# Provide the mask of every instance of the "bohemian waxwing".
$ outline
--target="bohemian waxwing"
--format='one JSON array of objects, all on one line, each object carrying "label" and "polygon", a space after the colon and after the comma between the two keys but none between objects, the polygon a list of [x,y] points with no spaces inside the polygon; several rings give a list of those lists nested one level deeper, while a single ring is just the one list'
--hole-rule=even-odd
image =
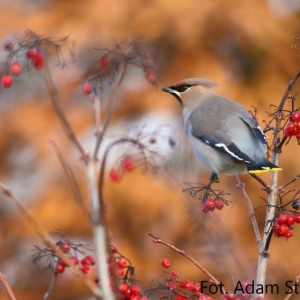
[{"label": "bohemian waxwing", "polygon": [[176,97],[183,109],[184,124],[188,139],[194,152],[200,161],[216,174],[223,173],[234,175],[241,173],[257,173],[278,170],[282,170],[265,158],[267,149],[266,140],[267,138],[257,123],[242,105],[219,96],[212,88],[216,83],[209,80],[198,78],[189,78],[178,82],[170,86],[162,88],[163,91],[171,94]]}]

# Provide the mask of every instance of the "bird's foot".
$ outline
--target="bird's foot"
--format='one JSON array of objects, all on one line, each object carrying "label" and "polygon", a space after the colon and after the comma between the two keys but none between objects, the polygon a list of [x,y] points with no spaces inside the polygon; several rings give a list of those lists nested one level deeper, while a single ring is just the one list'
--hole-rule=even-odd
[{"label": "bird's foot", "polygon": [[219,183],[219,180],[218,175],[214,172],[212,172],[210,176],[210,181],[211,185],[213,183]]}]

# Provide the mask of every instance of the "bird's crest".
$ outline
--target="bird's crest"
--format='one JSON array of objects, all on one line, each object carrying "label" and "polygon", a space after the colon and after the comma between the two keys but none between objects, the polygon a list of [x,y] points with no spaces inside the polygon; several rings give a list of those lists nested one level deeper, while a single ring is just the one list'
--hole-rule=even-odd
[{"label": "bird's crest", "polygon": [[215,82],[207,79],[197,78],[188,78],[175,83],[174,85],[173,83],[173,87],[176,88],[183,86],[195,86],[200,85],[205,87],[210,88],[213,86],[217,86],[218,84]]}]

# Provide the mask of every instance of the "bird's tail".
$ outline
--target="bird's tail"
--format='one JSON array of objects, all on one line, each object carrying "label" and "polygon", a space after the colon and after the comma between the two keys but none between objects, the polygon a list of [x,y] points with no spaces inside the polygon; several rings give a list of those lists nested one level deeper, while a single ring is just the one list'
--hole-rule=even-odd
[{"label": "bird's tail", "polygon": [[257,164],[251,165],[247,165],[247,169],[249,173],[259,173],[273,171],[278,171],[282,170],[281,168],[272,163],[266,159],[265,159]]}]

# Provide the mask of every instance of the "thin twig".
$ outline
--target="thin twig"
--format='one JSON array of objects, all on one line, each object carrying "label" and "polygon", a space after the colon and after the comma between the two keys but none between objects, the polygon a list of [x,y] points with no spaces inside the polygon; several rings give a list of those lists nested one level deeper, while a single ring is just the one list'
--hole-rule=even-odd
[{"label": "thin twig", "polygon": [[54,141],[50,141],[50,143],[55,151],[60,162],[63,168],[72,187],[74,197],[77,203],[81,209],[84,215],[87,219],[88,221],[92,222],[91,217],[91,216],[84,203],[83,197],[80,190],[79,185],[73,172],[71,168],[63,156],[62,153],[59,148]]},{"label": "thin twig", "polygon": [[52,105],[57,116],[65,132],[68,137],[75,145],[79,151],[82,157],[86,159],[87,155],[84,149],[77,138],[76,134],[75,133],[67,119],[63,111],[60,101],[58,93],[47,64],[45,60],[44,75],[46,84]]},{"label": "thin twig", "polygon": [[81,270],[77,268],[73,261],[64,253],[60,249],[49,236],[45,229],[41,225],[33,216],[31,212],[16,198],[8,187],[1,182],[0,183],[0,189],[13,203],[27,222],[31,225],[39,237],[41,238],[45,245],[49,247],[61,260],[65,262],[78,277],[82,279],[84,283],[93,293],[95,295],[100,298],[102,297],[102,292],[92,280],[83,274]]},{"label": "thin twig", "polygon": [[174,250],[185,257],[189,260],[198,268],[211,279],[212,282],[216,284],[221,286],[223,295],[224,294],[226,294],[226,292],[222,284],[208,271],[193,258],[189,255],[183,250],[181,250],[174,246],[162,240],[161,238],[150,233],[147,234],[153,238],[154,238],[153,242],[162,244]]},{"label": "thin twig", "polygon": [[285,187],[299,179],[300,179],[300,174],[299,174],[295,176],[289,180],[279,187],[278,188],[279,191],[283,190]]},{"label": "thin twig", "polygon": [[263,181],[260,177],[255,174],[251,173],[249,173],[252,177],[258,181],[264,188],[264,190],[268,191],[268,187],[269,188],[267,184],[266,185],[265,181]]},{"label": "thin twig", "polygon": [[96,160],[97,158],[98,152],[105,133],[108,127],[113,111],[117,97],[116,96],[118,90],[125,75],[126,70],[127,66],[127,62],[124,60],[121,65],[120,67],[120,71],[118,77],[110,91],[108,98],[108,108],[105,119],[103,123],[102,130],[102,132],[97,134],[96,137],[96,143],[93,155],[93,159]]},{"label": "thin twig", "polygon": [[283,108],[286,100],[288,97],[294,85],[300,76],[300,71],[298,71],[296,75],[294,77],[290,82],[281,100],[280,104],[278,108],[278,111],[282,111]]},{"label": "thin twig", "polygon": [[9,284],[6,279],[6,276],[2,273],[0,271],[0,282],[3,284],[6,291],[8,295],[11,300],[16,300],[16,298]]},{"label": "thin twig", "polygon": [[52,277],[51,281],[47,290],[43,297],[43,300],[48,300],[48,299],[50,296],[53,290],[54,286],[55,283],[57,278],[57,274],[55,272]]},{"label": "thin twig", "polygon": [[234,175],[235,180],[236,178],[237,184],[237,188],[239,188],[243,195],[247,203],[249,211],[249,217],[252,223],[256,239],[257,244],[260,250],[261,244],[261,238],[257,222],[255,217],[254,212],[251,201],[247,193],[246,194],[245,186],[241,181],[238,175]]}]

